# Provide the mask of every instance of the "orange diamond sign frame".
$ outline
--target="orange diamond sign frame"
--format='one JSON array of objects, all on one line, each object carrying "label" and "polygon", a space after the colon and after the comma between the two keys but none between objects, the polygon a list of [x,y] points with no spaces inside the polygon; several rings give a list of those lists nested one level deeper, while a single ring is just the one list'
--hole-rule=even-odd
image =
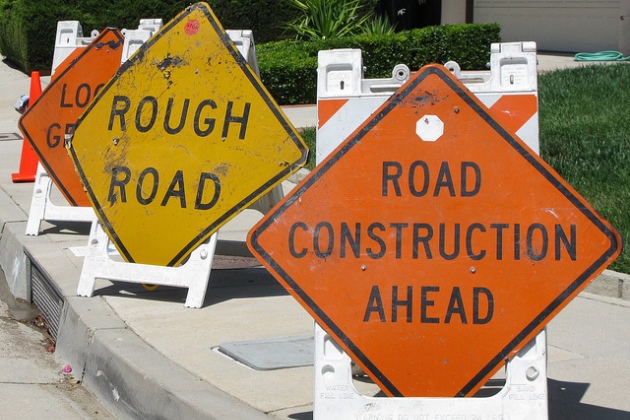
[{"label": "orange diamond sign frame", "polygon": [[120,67],[124,40],[121,32],[114,28],[107,28],[102,31],[84,48],[77,48],[58,67],[49,84],[38,99],[22,116],[19,121],[20,129],[37,154],[40,161],[53,181],[70,204],[77,206],[90,206],[91,204],[64,145],[65,134],[71,134],[78,119],[102,87],[107,83]]},{"label": "orange diamond sign frame", "polygon": [[256,257],[389,396],[415,396],[438,397],[469,396],[542,330],[545,324],[621,253],[622,238],[583,198],[511,131],[503,128],[482,103],[442,66],[433,65],[422,68],[250,231],[247,243]]}]

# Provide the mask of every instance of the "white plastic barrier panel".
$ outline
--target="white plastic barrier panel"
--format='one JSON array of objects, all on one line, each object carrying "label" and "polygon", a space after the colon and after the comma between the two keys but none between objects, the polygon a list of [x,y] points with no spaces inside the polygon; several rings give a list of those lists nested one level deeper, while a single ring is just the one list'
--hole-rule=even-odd
[{"label": "white plastic barrier panel", "polygon": [[[317,160],[318,164],[379,107],[409,78],[409,69],[403,65],[395,66],[391,79],[363,79],[363,67],[360,50],[353,49],[319,51],[317,106],[318,123],[317,128]],[[501,124],[510,128],[535,152],[539,153],[538,136],[537,72],[536,45],[532,42],[492,44],[491,48],[490,71],[478,71],[462,72],[458,64],[452,61],[444,65],[450,70],[486,105]]]},{"label": "white plastic barrier panel", "polygon": [[436,420],[442,419],[463,420],[532,420],[548,418],[546,360],[546,333],[545,329],[507,364],[506,369],[505,385],[494,395],[487,397],[457,398],[429,398],[377,397],[361,395],[353,384],[350,358],[320,326],[316,324],[315,333],[316,358],[314,368],[315,381],[314,392],[314,419],[346,419],[369,420],[375,419]]},{"label": "white plastic barrier panel", "polygon": [[[361,395],[353,384],[350,358],[317,323],[315,329],[315,368],[314,419],[396,419],[415,420],[452,419],[490,419],[494,420],[547,419],[546,334],[544,330],[507,364],[505,385],[494,396],[479,398],[383,398]],[[364,79],[361,51],[354,49],[319,51],[317,106],[317,164],[321,163],[328,155],[366,120],[409,79],[410,71],[405,65],[396,65],[390,79]],[[536,43],[532,42],[492,44],[489,71],[462,71],[457,63],[451,62],[444,64],[455,76],[489,108],[493,116],[500,124],[513,130],[536,154],[539,150]]]},{"label": "white plastic barrier panel", "polygon": [[125,37],[125,41],[123,45],[123,51],[121,60],[121,64],[125,62],[130,57],[162,27],[163,23],[162,19],[141,19],[138,28],[133,30],[125,29],[122,30],[123,34]]},{"label": "white plastic barrier panel", "polygon": [[57,29],[55,43],[55,48],[53,57],[52,72],[54,75],[55,70],[76,48],[83,47],[90,43],[93,38],[97,36],[99,32],[95,30],[91,32],[90,37],[84,37],[80,23],[77,21],[59,21],[57,24]]}]

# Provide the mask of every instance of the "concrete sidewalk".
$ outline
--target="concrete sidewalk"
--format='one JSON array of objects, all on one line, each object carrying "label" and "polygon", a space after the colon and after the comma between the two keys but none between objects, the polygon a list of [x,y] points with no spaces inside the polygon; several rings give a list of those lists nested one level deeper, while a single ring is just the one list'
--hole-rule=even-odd
[{"label": "concrete sidewalk", "polygon": [[[313,320],[252,257],[217,256],[202,309],[184,309],[186,289],[162,288],[150,293],[139,285],[98,281],[93,298],[76,297],[76,291],[82,265],[81,249],[86,247],[89,226],[81,223],[42,224],[38,237],[24,235],[33,189],[33,183],[13,184],[10,174],[18,170],[22,144],[17,126],[19,115],[12,108],[20,94],[28,92],[30,78],[1,62],[0,67],[0,165],[0,262],[15,296],[30,299],[33,291],[32,278],[48,297],[52,323],[57,332],[57,357],[70,364],[88,388],[101,398],[108,408],[122,418],[210,418],[233,419],[256,418],[307,419],[312,417],[313,369],[311,365],[270,370],[256,370],[234,361],[216,350],[220,345],[275,339],[301,338],[313,335]],[[617,296],[630,297],[630,280],[627,276],[608,271],[553,320],[548,327],[549,399],[550,419],[630,419],[630,302]],[[256,212],[247,210],[220,230],[221,240],[244,241],[248,231],[261,216]],[[287,107],[286,114],[299,127],[315,126],[316,118],[314,106]],[[539,55],[539,69],[543,71],[582,65],[567,57]],[[358,384],[360,392],[374,393],[378,390],[371,384]],[[286,180],[282,188],[291,189],[295,184]],[[64,200],[57,193],[53,198],[60,203]]]}]

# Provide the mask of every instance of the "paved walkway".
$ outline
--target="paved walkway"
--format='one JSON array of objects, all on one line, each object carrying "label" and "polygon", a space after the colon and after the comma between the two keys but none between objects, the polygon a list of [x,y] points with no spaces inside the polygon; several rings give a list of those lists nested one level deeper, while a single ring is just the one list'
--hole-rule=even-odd
[{"label": "paved walkway", "polygon": [[[256,262],[246,258],[217,257],[203,309],[184,309],[186,290],[165,288],[150,293],[139,285],[98,281],[94,298],[80,298],[75,295],[82,264],[81,250],[86,248],[88,226],[74,223],[43,224],[37,237],[24,235],[33,189],[32,183],[13,184],[10,175],[18,169],[22,142],[13,138],[19,116],[12,108],[19,95],[28,91],[29,78],[1,62],[0,67],[0,133],[4,133],[0,139],[0,260],[15,295],[30,296],[30,276],[42,276],[52,281],[50,295],[60,295],[57,357],[73,366],[88,388],[97,394],[112,411],[122,417],[147,418],[249,418],[309,419],[312,415],[313,387],[313,366],[307,366],[270,370],[257,370],[238,363],[215,350],[222,344],[271,339],[308,337],[313,334],[313,320]],[[630,377],[630,306],[627,301],[603,296],[617,293],[621,281],[628,278],[608,272],[555,318],[548,327],[549,395],[550,417],[554,419],[630,419],[630,395],[627,384]],[[242,241],[260,214],[247,210],[221,230],[220,239]],[[287,108],[287,114],[296,126],[315,126],[314,106]],[[579,65],[568,58],[540,55],[540,70]],[[377,392],[371,384],[357,384],[364,393]],[[287,181],[282,185],[287,191],[295,185]],[[57,193],[52,199],[62,202]]]}]

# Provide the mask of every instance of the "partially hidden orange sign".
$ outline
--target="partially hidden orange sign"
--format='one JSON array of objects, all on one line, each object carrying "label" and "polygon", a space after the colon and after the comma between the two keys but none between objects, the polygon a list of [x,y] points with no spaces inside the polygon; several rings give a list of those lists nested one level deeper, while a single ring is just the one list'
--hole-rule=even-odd
[{"label": "partially hidden orange sign", "polygon": [[70,204],[78,206],[91,206],[90,202],[64,146],[65,134],[71,134],[79,117],[99,91],[114,74],[120,66],[123,46],[123,36],[119,30],[107,27],[84,48],[77,49],[65,60],[60,65],[50,83],[36,102],[24,113],[19,122],[20,129],[35,151],[49,175]]},{"label": "partially hidden orange sign", "polygon": [[548,321],[622,252],[620,235],[570,186],[510,130],[502,127],[486,107],[441,65],[426,66],[414,76],[251,230],[247,241],[253,253],[282,284],[389,396],[470,396],[510,358],[540,332]]}]

